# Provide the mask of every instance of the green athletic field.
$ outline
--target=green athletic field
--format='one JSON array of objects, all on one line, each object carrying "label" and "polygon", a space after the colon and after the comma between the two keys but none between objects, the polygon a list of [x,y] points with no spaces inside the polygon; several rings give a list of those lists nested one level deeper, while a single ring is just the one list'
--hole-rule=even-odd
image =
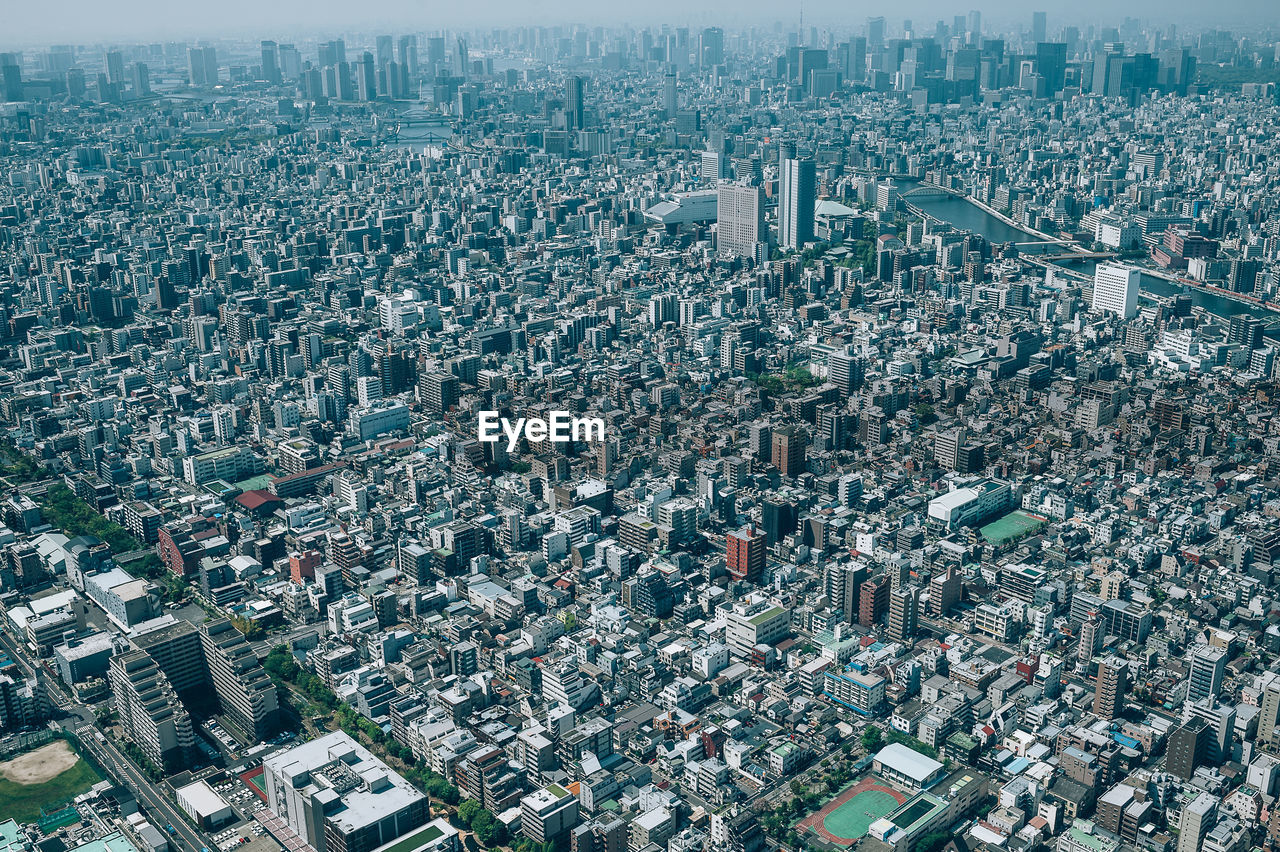
[{"label": "green athletic field", "polygon": [[899,803],[893,796],[880,790],[871,789],[862,791],[827,815],[823,821],[823,828],[835,837],[848,840],[855,840],[864,836],[873,822],[885,816],[898,807]]}]

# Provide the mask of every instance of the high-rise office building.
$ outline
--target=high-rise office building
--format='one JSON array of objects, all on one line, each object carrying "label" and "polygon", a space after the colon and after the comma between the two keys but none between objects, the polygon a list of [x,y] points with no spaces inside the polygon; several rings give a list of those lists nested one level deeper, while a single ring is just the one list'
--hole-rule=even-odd
[{"label": "high-rise office building", "polygon": [[762,522],[767,540],[770,545],[775,544],[783,538],[796,530],[798,522],[798,510],[796,505],[774,497],[767,497],[762,500]]},{"label": "high-rise office building", "polygon": [[212,87],[218,85],[218,75],[216,49],[212,47],[196,47],[188,49],[189,84],[194,87]]},{"label": "high-rise office building", "polygon": [[377,99],[377,74],[374,55],[367,51],[362,54],[360,62],[357,66],[357,95],[360,100],[371,101]]},{"label": "high-rise office building", "polygon": [[[11,59],[0,61],[0,93],[5,101],[20,101],[23,96],[23,90],[21,66]],[[5,54],[5,56],[12,56],[12,54]]]},{"label": "high-rise office building", "polygon": [[585,126],[584,111],[584,95],[585,79],[579,75],[569,75],[566,79],[565,112],[567,127],[572,130],[580,129]]},{"label": "high-rise office building", "polygon": [[132,82],[134,98],[143,98],[150,97],[152,93],[149,74],[149,67],[144,63],[136,61],[132,67]]},{"label": "high-rise office building", "polygon": [[663,78],[663,108],[665,117],[669,120],[674,119],[678,108],[677,89],[677,73],[675,67],[671,66],[667,68]]},{"label": "high-rise office building", "polygon": [[789,249],[798,249],[814,239],[814,219],[816,199],[816,168],[813,160],[806,158],[784,160],[780,165],[780,174],[778,219],[779,223],[779,246]]},{"label": "high-rise office building", "polygon": [[397,44],[397,59],[411,77],[415,77],[418,73],[418,49],[416,36],[410,35],[401,36]]},{"label": "high-rise office building", "polygon": [[884,46],[886,30],[886,23],[884,17],[870,17],[867,23],[867,45],[869,50],[873,51],[877,51]]},{"label": "high-rise office building", "polygon": [[1092,301],[1092,309],[1096,312],[1104,312],[1116,314],[1125,320],[1136,316],[1141,273],[1138,269],[1116,264],[1100,264],[1095,271]]},{"label": "high-rise office building", "polygon": [[1106,659],[1100,664],[1096,682],[1093,712],[1104,719],[1115,719],[1123,708],[1128,687],[1128,663],[1124,660],[1114,656]]},{"label": "high-rise office building", "polygon": [[381,35],[376,37],[375,43],[376,61],[377,67],[381,68],[393,61],[394,57],[393,49],[394,43],[394,38],[390,35]]},{"label": "high-rise office building", "polygon": [[764,531],[749,526],[742,529],[729,532],[726,537],[726,559],[728,572],[733,578],[750,582],[757,582],[762,573],[765,565],[768,545]]},{"label": "high-rise office building", "polygon": [[1044,81],[1045,95],[1051,97],[1060,92],[1065,84],[1065,79],[1067,48],[1066,43],[1038,41],[1036,45],[1036,69]]},{"label": "high-rise office building", "polygon": [[121,51],[117,50],[113,50],[106,53],[104,59],[104,68],[107,80],[111,84],[117,86],[123,85],[125,81],[125,75],[123,55]]},{"label": "high-rise office building", "polygon": [[701,68],[710,68],[724,64],[724,30],[718,27],[704,28],[700,36],[698,63]]},{"label": "high-rise office building", "polygon": [[1045,41],[1047,37],[1047,14],[1043,11],[1036,11],[1032,13],[1031,41],[1034,45]]},{"label": "high-rise office building", "polygon": [[721,254],[753,258],[760,262],[766,256],[762,248],[767,233],[765,221],[765,201],[763,187],[733,184],[723,184],[718,188],[717,209],[717,247]]},{"label": "high-rise office building", "polygon": [[276,42],[264,39],[261,43],[261,65],[262,79],[271,84],[277,85],[283,82],[279,61],[278,46]]}]

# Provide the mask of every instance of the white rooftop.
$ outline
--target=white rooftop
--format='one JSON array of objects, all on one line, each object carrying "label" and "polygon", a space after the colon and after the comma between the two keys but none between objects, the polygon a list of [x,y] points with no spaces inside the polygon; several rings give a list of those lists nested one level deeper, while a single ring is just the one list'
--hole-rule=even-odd
[{"label": "white rooftop", "polygon": [[875,756],[876,761],[922,784],[943,768],[943,764],[900,743],[891,743],[880,750]]}]

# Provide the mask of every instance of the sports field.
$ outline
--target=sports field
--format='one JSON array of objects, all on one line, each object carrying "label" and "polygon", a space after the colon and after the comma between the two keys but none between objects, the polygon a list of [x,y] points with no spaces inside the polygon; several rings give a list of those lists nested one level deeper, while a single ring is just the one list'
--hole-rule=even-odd
[{"label": "sports field", "polygon": [[1020,510],[1016,510],[980,528],[983,538],[992,544],[999,546],[1010,540],[1018,538],[1036,531],[1047,523],[1046,518]]},{"label": "sports field", "polygon": [[832,844],[848,847],[865,835],[872,823],[890,813],[906,800],[905,796],[874,778],[865,778],[842,791],[815,813],[797,823],[797,830],[810,829],[822,839]]},{"label": "sports field", "polygon": [[35,822],[43,815],[58,810],[77,795],[86,791],[101,779],[95,771],[81,759],[65,740],[56,740],[46,745],[0,763],[0,819],[12,818],[19,822]]}]

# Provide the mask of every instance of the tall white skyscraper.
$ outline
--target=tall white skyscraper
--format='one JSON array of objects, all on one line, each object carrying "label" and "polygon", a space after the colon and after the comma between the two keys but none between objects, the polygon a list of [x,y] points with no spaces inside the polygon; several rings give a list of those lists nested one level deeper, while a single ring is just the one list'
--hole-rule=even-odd
[{"label": "tall white skyscraper", "polygon": [[1136,315],[1141,273],[1138,269],[1115,264],[1100,264],[1095,271],[1092,308],[1096,312],[1110,312],[1127,319]]},{"label": "tall white skyscraper", "polygon": [[816,194],[816,168],[812,159],[784,159],[781,164],[779,203],[779,245],[787,249],[798,249],[814,239],[814,218]]},{"label": "tall white skyscraper", "polygon": [[765,202],[762,188],[757,186],[723,184],[718,188],[717,209],[717,243],[720,253],[755,258],[758,244],[764,241],[766,230],[764,219]]},{"label": "tall white skyscraper", "polygon": [[674,118],[678,107],[677,94],[677,73],[675,67],[668,67],[663,79],[663,107],[666,118],[670,119]]}]

